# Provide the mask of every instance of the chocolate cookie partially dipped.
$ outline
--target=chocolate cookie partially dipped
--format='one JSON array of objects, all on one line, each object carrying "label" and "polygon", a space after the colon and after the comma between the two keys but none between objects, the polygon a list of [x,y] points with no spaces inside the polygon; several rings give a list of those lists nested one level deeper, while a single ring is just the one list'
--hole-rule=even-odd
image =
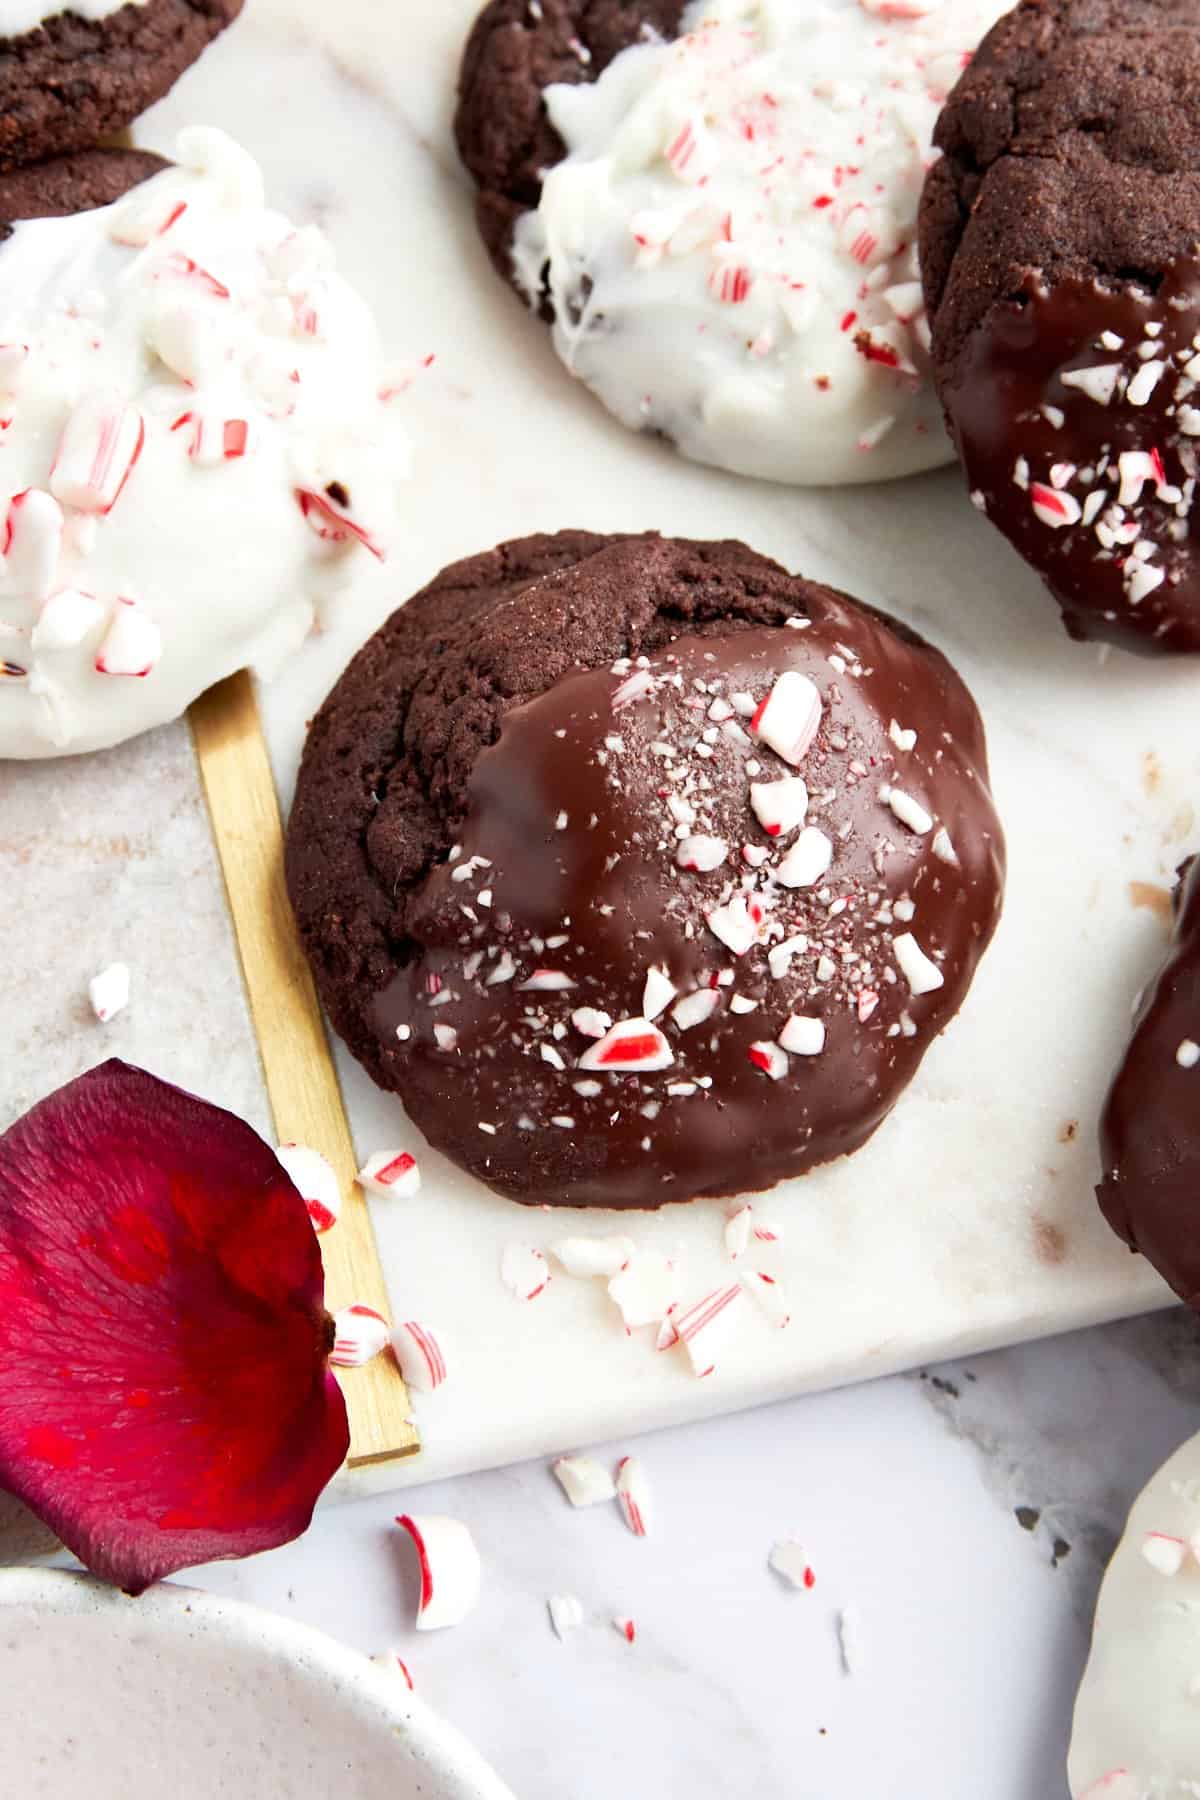
[{"label": "chocolate cookie partially dipped", "polygon": [[762,1188],[859,1147],[879,1125],[962,1000],[997,920],[1002,888],[1003,838],[988,794],[983,730],[969,694],[941,655],[879,614],[786,572],[740,545],[567,533],[508,544],[450,569],[393,616],[347,671],[311,728],[289,832],[287,878],[302,934],[333,1023],[379,1085],[396,1090],[429,1140],[497,1190],[528,1203],[640,1207]]},{"label": "chocolate cookie partially dipped", "polygon": [[1200,15],[1190,0],[1026,0],[988,36],[944,110],[935,139],[946,155],[930,172],[922,205],[921,252],[937,386],[974,501],[1041,575],[1062,608],[1068,632],[1145,652],[1200,650],[1200,589],[1193,510],[1200,463]]},{"label": "chocolate cookie partially dipped", "polygon": [[1129,1045],[1109,1093],[1101,1121],[1102,1179],[1096,1194],[1108,1224],[1131,1248],[1142,1253],[1181,1297],[1193,1306],[1200,1305],[1200,859],[1185,866],[1175,897],[1175,925],[1172,943],[1161,970],[1142,996]]}]

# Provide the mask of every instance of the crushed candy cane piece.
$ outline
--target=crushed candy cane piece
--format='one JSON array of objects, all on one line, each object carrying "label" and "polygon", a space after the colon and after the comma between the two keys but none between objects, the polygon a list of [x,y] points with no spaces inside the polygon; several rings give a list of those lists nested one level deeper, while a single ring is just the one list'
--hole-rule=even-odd
[{"label": "crushed candy cane piece", "polygon": [[506,1246],[501,1259],[501,1279],[516,1299],[529,1302],[541,1295],[549,1284],[551,1276],[545,1255],[540,1249],[519,1243]]},{"label": "crushed candy cane piece", "polygon": [[609,1281],[607,1292],[621,1312],[627,1332],[661,1322],[678,1302],[680,1287],[680,1273],[674,1261],[657,1251],[636,1252],[621,1271]]},{"label": "crushed candy cane piece", "polygon": [[330,1363],[340,1367],[359,1367],[369,1362],[384,1351],[390,1340],[390,1329],[385,1319],[372,1308],[358,1303],[337,1312],[334,1316],[335,1340],[330,1355]]},{"label": "crushed candy cane piece", "polygon": [[744,1291],[740,1283],[733,1283],[714,1290],[688,1308],[673,1315],[672,1322],[677,1340],[683,1343],[695,1374],[702,1378],[712,1373],[718,1356],[724,1349],[732,1333],[744,1299]]},{"label": "crushed candy cane piece", "polygon": [[122,963],[115,963],[108,966],[90,980],[88,988],[89,999],[93,1013],[100,1023],[107,1023],[129,1004],[131,985],[131,977],[129,967]]},{"label": "crushed candy cane piece", "polygon": [[107,631],[97,651],[94,664],[95,670],[102,675],[143,679],[149,676],[162,655],[162,636],[157,623],[137,602],[127,597],[119,597],[113,609]]},{"label": "crushed candy cane piece", "polygon": [[726,904],[713,909],[704,915],[709,930],[737,957],[747,953],[758,937],[759,924],[745,896],[739,894]]},{"label": "crushed candy cane piece", "polygon": [[769,1567],[790,1586],[796,1589],[811,1591],[816,1583],[816,1577],[800,1544],[791,1538],[775,1542],[768,1559]]},{"label": "crushed candy cane piece", "polygon": [[552,1254],[568,1275],[580,1278],[602,1277],[610,1278],[618,1274],[634,1256],[636,1247],[631,1239],[621,1236],[603,1238],[575,1237],[563,1240],[551,1247]]},{"label": "crushed candy cane piece", "polygon": [[447,1380],[448,1370],[442,1338],[430,1328],[415,1321],[405,1321],[395,1327],[392,1336],[393,1348],[406,1384],[413,1391],[426,1393],[435,1391]]},{"label": "crushed candy cane piece", "polygon": [[780,1329],[786,1328],[791,1323],[791,1313],[779,1283],[770,1275],[761,1271],[746,1271],[741,1274],[740,1279],[746,1291],[759,1306],[771,1324]]},{"label": "crushed candy cane piece", "polygon": [[51,653],[76,647],[100,627],[107,615],[105,606],[94,596],[77,589],[63,589],[51,595],[42,607],[32,633],[31,642],[34,651]]},{"label": "crushed candy cane piece", "polygon": [[650,1486],[641,1458],[623,1457],[617,1465],[616,1492],[624,1520],[632,1534],[641,1538],[649,1534],[653,1520]]},{"label": "crushed candy cane piece", "polygon": [[372,1155],[358,1172],[357,1179],[358,1185],[365,1190],[379,1195],[405,1199],[414,1197],[421,1187],[420,1170],[415,1158],[407,1151],[386,1151]]},{"label": "crushed candy cane piece", "polygon": [[552,1628],[556,1637],[562,1642],[571,1631],[582,1627],[585,1618],[584,1609],[579,1599],[573,1595],[552,1595],[546,1603]]},{"label": "crushed candy cane piece", "polygon": [[729,853],[729,845],[725,840],[705,835],[692,835],[679,840],[676,852],[676,861],[680,868],[689,871],[705,873],[712,872],[725,862]]},{"label": "crushed candy cane piece", "polygon": [[750,789],[751,806],[756,818],[769,837],[785,836],[804,825],[809,803],[808,787],[803,778],[797,776],[764,783],[752,783]]},{"label": "crushed candy cane piece", "polygon": [[107,514],[113,508],[142,452],[146,433],[142,413],[116,393],[96,393],[82,397],[69,415],[61,435],[49,478],[50,491],[59,502],[87,513]]},{"label": "crushed candy cane piece", "polygon": [[714,988],[703,988],[682,997],[671,1010],[671,1018],[682,1032],[707,1022],[722,1003],[719,991]]},{"label": "crushed candy cane piece", "polygon": [[1140,1548],[1144,1560],[1162,1576],[1172,1577],[1179,1573],[1187,1555],[1187,1545],[1182,1539],[1157,1532],[1146,1533]]},{"label": "crushed candy cane piece", "polygon": [[389,1650],[374,1654],[370,1660],[375,1667],[402,1680],[410,1691],[415,1691],[415,1685],[409,1667],[396,1651]]},{"label": "crushed candy cane piece", "polygon": [[666,1008],[675,997],[677,990],[664,970],[652,965],[646,973],[643,997],[643,1017],[652,1022]]},{"label": "crushed candy cane piece", "polygon": [[632,1618],[628,1617],[615,1616],[612,1621],[613,1626],[626,1642],[632,1645],[636,1640],[636,1623]]},{"label": "crushed candy cane piece", "polygon": [[779,1044],[765,1041],[757,1041],[750,1045],[747,1053],[752,1064],[774,1082],[781,1079],[787,1074],[789,1065],[787,1055]]},{"label": "crushed candy cane piece", "polygon": [[481,1586],[482,1570],[478,1551],[469,1530],[462,1522],[445,1516],[429,1515],[422,1516],[400,1515],[395,1521],[409,1536],[420,1560],[421,1592],[416,1624],[419,1632],[442,1629],[458,1625],[477,1605]]},{"label": "crushed candy cane piece", "polygon": [[791,889],[813,886],[827,873],[832,863],[833,845],[829,837],[817,827],[805,827],[776,870],[776,877],[782,885]]},{"label": "crushed candy cane piece", "polygon": [[277,1158],[301,1196],[317,1233],[324,1232],[333,1226],[340,1215],[342,1198],[337,1176],[331,1164],[321,1153],[307,1146],[289,1143],[279,1146],[276,1151]]},{"label": "crushed candy cane piece", "polygon": [[912,995],[918,996],[939,990],[944,985],[944,976],[940,968],[928,957],[912,934],[904,933],[893,938],[893,950],[898,964]]},{"label": "crushed candy cane piece", "polygon": [[1145,1800],[1145,1793],[1127,1768],[1121,1767],[1108,1772],[1079,1795],[1078,1800]]},{"label": "crushed candy cane piece", "polygon": [[633,1018],[617,1023],[579,1059],[578,1067],[585,1070],[616,1073],[630,1071],[653,1072],[670,1066],[674,1059],[670,1046],[662,1032],[646,1018]]},{"label": "crushed candy cane piece", "polygon": [[826,1026],[820,1018],[797,1014],[789,1017],[779,1034],[778,1043],[785,1052],[805,1056],[816,1056],[824,1050],[826,1041]]},{"label": "crushed candy cane piece", "polygon": [[822,704],[819,692],[810,679],[797,671],[788,670],[778,677],[770,693],[757,709],[751,721],[751,730],[788,763],[796,767],[803,759],[819,730],[822,714]]},{"label": "crushed candy cane piece", "polygon": [[895,817],[916,835],[925,835],[932,829],[934,821],[924,807],[914,798],[902,790],[892,786],[888,793],[888,804]]},{"label": "crushed candy cane piece", "polygon": [[552,1471],[572,1507],[583,1508],[615,1498],[617,1490],[612,1476],[595,1458],[581,1456],[559,1458],[552,1464]]},{"label": "crushed candy cane piece", "polygon": [[724,1243],[726,1251],[731,1260],[737,1260],[745,1251],[749,1243],[752,1229],[753,1211],[751,1204],[745,1204],[730,1215],[726,1222],[724,1230]]},{"label": "crushed candy cane piece", "polygon": [[574,1009],[571,1015],[572,1025],[583,1035],[597,1039],[602,1038],[611,1027],[613,1022],[610,1015],[593,1007],[587,1006]]}]

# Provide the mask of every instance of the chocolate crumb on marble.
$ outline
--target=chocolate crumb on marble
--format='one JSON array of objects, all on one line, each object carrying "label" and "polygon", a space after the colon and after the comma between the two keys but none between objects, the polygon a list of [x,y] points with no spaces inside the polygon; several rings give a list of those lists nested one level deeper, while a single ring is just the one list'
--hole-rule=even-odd
[{"label": "chocolate crumb on marble", "polygon": [[1040,574],[1058,601],[1069,633],[1143,652],[1200,651],[1200,575],[1194,558],[1196,481],[1200,471],[1200,16],[1192,0],[1024,0],[986,39],[944,108],[935,140],[946,154],[930,171],[923,200],[919,240],[937,386],[973,500]]},{"label": "chocolate crumb on marble", "polygon": [[396,1091],[430,1142],[498,1191],[527,1203],[641,1207],[762,1188],[858,1148],[880,1124],[963,999],[998,918],[1004,865],[1002,833],[988,794],[983,729],[968,693],[943,657],[905,628],[738,545],[574,533],[525,538],[451,567],[397,612],[352,663],[311,727],[288,834],[287,877],[301,933],[332,1023],[380,1086]]}]

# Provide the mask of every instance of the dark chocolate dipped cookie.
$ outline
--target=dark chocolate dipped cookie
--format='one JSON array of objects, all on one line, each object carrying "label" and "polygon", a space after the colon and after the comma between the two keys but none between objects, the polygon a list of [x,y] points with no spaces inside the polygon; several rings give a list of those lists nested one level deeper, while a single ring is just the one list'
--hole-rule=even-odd
[{"label": "dark chocolate dipped cookie", "polygon": [[1200,439],[1200,12],[1192,0],[1026,0],[989,34],[942,113],[936,140],[946,155],[929,173],[921,211],[921,257],[938,389],[974,501],[1037,570],[1059,602],[1069,633],[1145,652],[1200,650],[1200,575],[1195,554],[1194,506]]},{"label": "dark chocolate dipped cookie", "polygon": [[1107,1223],[1132,1249],[1140,1252],[1187,1303],[1200,1306],[1200,885],[1200,860],[1194,859],[1183,869],[1176,893],[1173,941],[1162,967],[1141,998],[1130,1041],[1107,1098],[1101,1122],[1102,1179],[1096,1193]]},{"label": "dark chocolate dipped cookie", "polygon": [[354,661],[312,724],[288,835],[287,881],[306,948],[333,1024],[379,1085],[397,1092],[429,1140],[496,1190],[526,1203],[641,1207],[761,1188],[857,1149],[880,1124],[963,999],[998,918],[1003,878],[1003,837],[988,792],[983,730],[971,697],[945,659],[908,630],[836,592],[794,576],[742,545],[571,533],[515,541],[451,567],[392,617]]},{"label": "dark chocolate dipped cookie", "polygon": [[136,0],[90,18],[48,2],[41,23],[0,36],[0,171],[95,147],[122,130],[169,89],[217,35],[238,16],[244,0]]}]

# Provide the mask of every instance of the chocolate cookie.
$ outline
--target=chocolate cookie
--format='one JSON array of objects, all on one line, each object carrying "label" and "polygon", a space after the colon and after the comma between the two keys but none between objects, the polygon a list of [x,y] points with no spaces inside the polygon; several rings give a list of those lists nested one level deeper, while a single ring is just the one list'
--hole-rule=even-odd
[{"label": "chocolate cookie", "polygon": [[1109,1225],[1131,1248],[1143,1254],[1186,1303],[1200,1307],[1200,858],[1183,867],[1175,898],[1175,924],[1172,943],[1161,970],[1142,996],[1128,1047],[1107,1098],[1101,1122],[1102,1179],[1096,1194]]},{"label": "chocolate cookie", "polygon": [[988,792],[983,729],[970,696],[946,660],[905,628],[833,591],[792,575],[742,545],[568,532],[513,542],[451,567],[396,613],[354,661],[312,724],[288,835],[287,881],[305,945],[333,1024],[379,1085],[396,1091],[430,1142],[501,1193],[533,1204],[641,1207],[762,1188],[858,1148],[880,1124],[963,999],[999,916],[1003,840]]},{"label": "chocolate cookie", "polygon": [[22,220],[67,216],[112,204],[133,187],[169,166],[164,159],[150,152],[118,149],[97,149],[55,159],[23,169],[0,174],[0,239],[8,235],[12,224]]},{"label": "chocolate cookie", "polygon": [[1073,636],[1106,639],[1143,652],[1200,650],[1200,577],[1194,552],[1200,404],[1200,15],[1193,0],[1025,0],[991,33],[950,97],[935,138],[946,154],[929,174],[922,206],[921,253],[937,386],[974,500],[1043,576]]},{"label": "chocolate cookie", "polygon": [[126,4],[89,0],[77,10],[57,10],[50,0],[39,23],[33,0],[22,0],[17,9],[21,29],[13,30],[13,12],[8,12],[8,33],[0,39],[0,172],[95,146],[123,129],[170,88],[206,47],[240,12],[243,0],[131,0]]}]

